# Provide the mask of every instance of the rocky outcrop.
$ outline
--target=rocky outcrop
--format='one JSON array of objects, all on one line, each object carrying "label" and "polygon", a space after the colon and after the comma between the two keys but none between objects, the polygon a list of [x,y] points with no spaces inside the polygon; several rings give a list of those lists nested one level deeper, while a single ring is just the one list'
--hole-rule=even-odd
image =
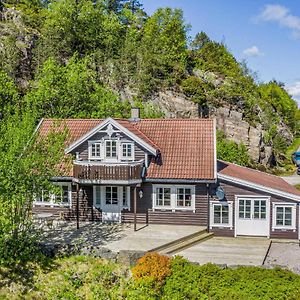
[{"label": "rocky outcrop", "polygon": [[[271,145],[265,144],[264,139],[266,132],[264,129],[262,124],[252,125],[246,120],[245,120],[243,112],[229,107],[222,106],[220,107],[210,107],[210,116],[215,117],[216,121],[217,129],[222,130],[228,139],[235,141],[237,143],[242,143],[247,147],[249,155],[255,163],[259,163],[266,166],[274,164],[274,157],[273,150]],[[151,102],[156,106],[169,118],[199,118],[199,110],[198,105],[194,103],[182,94],[180,93],[168,90],[169,91],[161,91],[151,98]],[[293,136],[287,126],[282,121],[278,127],[278,132],[289,142],[293,141]]]}]

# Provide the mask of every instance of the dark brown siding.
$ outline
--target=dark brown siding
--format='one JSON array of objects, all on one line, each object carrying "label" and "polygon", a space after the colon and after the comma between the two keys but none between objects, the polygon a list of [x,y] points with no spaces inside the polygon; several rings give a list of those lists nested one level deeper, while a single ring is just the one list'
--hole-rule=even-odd
[{"label": "dark brown siding", "polygon": [[[235,195],[256,195],[269,196],[271,195],[263,191],[259,191],[246,187],[237,185],[223,181],[219,181],[220,185],[224,188],[227,201],[233,201],[233,223],[232,236],[234,235],[235,205]],[[277,238],[298,239],[298,226],[299,216],[298,209],[299,211],[298,205],[296,211],[297,211],[296,216],[296,231],[290,230],[281,230],[277,229],[272,232],[272,225],[273,203],[283,202],[285,203],[289,202],[291,203],[295,203],[294,201],[287,199],[279,197],[271,196],[270,201],[270,238]],[[218,235],[222,235],[222,231],[225,236],[229,235],[230,229],[226,228],[223,229],[219,228],[213,228],[211,231],[215,232],[217,236]],[[214,194],[214,191],[211,192]]]},{"label": "dark brown siding", "polygon": [[[206,189],[205,185],[196,185],[195,212],[191,211],[179,211],[171,212],[173,211],[155,209],[155,211],[152,210],[152,183],[147,183],[142,185],[143,195],[142,199],[137,198],[137,204],[138,222],[142,223],[146,223],[148,221],[149,224],[163,224],[186,225],[192,225],[207,226],[207,200]],[[123,220],[126,222],[132,222],[134,217],[133,214],[133,190],[132,188],[131,201],[131,212],[123,213]]]}]

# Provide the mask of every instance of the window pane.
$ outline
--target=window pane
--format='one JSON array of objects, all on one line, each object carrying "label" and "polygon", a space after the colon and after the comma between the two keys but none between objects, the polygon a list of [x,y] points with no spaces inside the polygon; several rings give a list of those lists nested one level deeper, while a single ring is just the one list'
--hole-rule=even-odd
[{"label": "window pane", "polygon": [[127,190],[127,187],[122,187],[122,191],[123,201],[123,206],[128,206]]},{"label": "window pane", "polygon": [[95,197],[96,195],[95,203],[98,205],[102,204],[101,203],[101,191],[100,186],[97,186],[96,189],[96,193]]},{"label": "window pane", "polygon": [[69,201],[69,193],[68,186],[62,186],[62,202],[64,203],[68,203]]}]

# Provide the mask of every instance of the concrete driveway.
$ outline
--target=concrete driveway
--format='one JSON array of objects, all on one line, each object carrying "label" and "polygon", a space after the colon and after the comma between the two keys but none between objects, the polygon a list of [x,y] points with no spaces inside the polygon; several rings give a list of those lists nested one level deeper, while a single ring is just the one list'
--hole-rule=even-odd
[{"label": "concrete driveway", "polygon": [[210,263],[221,264],[227,264],[228,266],[239,265],[252,265],[257,266],[262,265],[268,250],[271,241],[266,238],[237,238],[215,237],[177,253],[176,255],[180,255],[193,262],[196,262],[200,264]]}]

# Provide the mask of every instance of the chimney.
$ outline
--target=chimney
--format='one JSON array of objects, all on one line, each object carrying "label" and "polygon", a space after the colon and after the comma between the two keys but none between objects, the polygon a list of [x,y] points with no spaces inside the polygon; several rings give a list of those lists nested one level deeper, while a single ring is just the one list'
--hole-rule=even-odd
[{"label": "chimney", "polygon": [[131,116],[130,121],[136,122],[140,121],[140,109],[138,108],[131,108]]}]

